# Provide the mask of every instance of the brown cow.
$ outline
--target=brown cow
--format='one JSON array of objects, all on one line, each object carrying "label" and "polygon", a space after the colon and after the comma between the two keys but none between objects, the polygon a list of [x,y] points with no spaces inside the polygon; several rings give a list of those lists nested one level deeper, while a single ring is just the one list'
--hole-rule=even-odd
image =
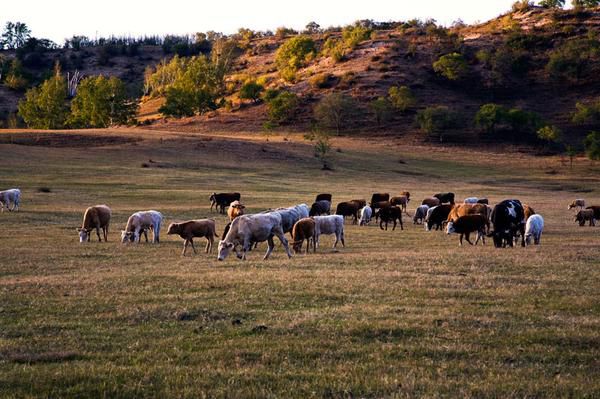
[{"label": "brown cow", "polygon": [[529,217],[535,214],[537,214],[536,213],[532,207],[526,204],[523,204],[524,213],[524,217],[525,221],[529,219]]},{"label": "brown cow", "polygon": [[485,216],[480,214],[471,214],[469,215],[461,216],[454,221],[449,221],[447,228],[447,234],[457,233],[460,234],[459,243],[462,247],[463,235],[469,244],[474,245],[470,240],[470,233],[477,232],[477,238],[475,242],[476,246],[480,239],[481,239],[484,245],[485,243],[486,228],[488,231],[490,227],[489,219]]},{"label": "brown cow", "polygon": [[447,222],[453,222],[460,217],[467,215],[471,215],[480,214],[489,219],[490,208],[484,204],[477,204],[463,204],[455,205],[450,212],[447,219]]},{"label": "brown cow", "polygon": [[198,237],[204,237],[207,239],[207,243],[205,251],[207,253],[212,252],[212,248],[214,241],[214,237],[219,237],[216,233],[215,221],[212,219],[203,219],[199,220],[192,220],[180,223],[173,223],[169,225],[167,233],[168,235],[177,234],[184,240],[184,245],[182,253],[182,256],[185,256],[187,250],[188,244],[191,244],[194,253],[197,253],[193,242],[193,238]]},{"label": "brown cow", "polygon": [[432,208],[441,204],[439,199],[434,197],[428,197],[430,198],[426,198],[423,200],[421,205],[426,205],[430,208]]},{"label": "brown cow", "polygon": [[385,222],[385,230],[388,230],[388,223],[393,222],[394,225],[393,228],[394,231],[397,225],[396,220],[398,220],[402,231],[403,230],[402,211],[399,207],[395,206],[388,206],[380,209],[379,213],[380,219],[380,228],[384,231],[383,225]]},{"label": "brown cow", "polygon": [[399,206],[402,210],[404,212],[408,215],[407,208],[408,200],[409,202],[408,197],[404,196],[395,196],[397,197],[392,197],[390,201],[390,204],[394,206]]},{"label": "brown cow", "polygon": [[309,252],[311,239],[313,243],[313,252],[316,252],[315,227],[315,220],[309,217],[301,219],[294,224],[291,234],[293,240],[292,245],[293,249],[295,253],[300,253],[305,239],[307,243],[306,251],[307,255]]}]

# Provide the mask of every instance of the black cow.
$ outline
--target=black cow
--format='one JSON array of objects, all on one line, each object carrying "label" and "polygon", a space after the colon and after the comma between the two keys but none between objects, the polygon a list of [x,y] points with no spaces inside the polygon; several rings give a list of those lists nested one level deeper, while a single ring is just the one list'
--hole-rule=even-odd
[{"label": "black cow", "polygon": [[450,213],[452,209],[452,205],[445,204],[447,205],[440,205],[434,208],[431,212],[427,221],[426,226],[428,232],[435,226],[437,230],[443,229],[443,226],[446,222]]},{"label": "black cow", "polygon": [[371,205],[380,202],[389,201],[390,199],[390,194],[388,193],[373,193],[370,203]]},{"label": "black cow", "polygon": [[439,199],[442,204],[448,203],[453,204],[455,203],[455,194],[451,192],[447,192],[449,193],[438,193],[433,196],[434,197]]},{"label": "black cow", "polygon": [[225,208],[229,206],[232,202],[241,200],[241,193],[217,193],[213,192],[208,199],[211,201],[211,211],[213,210],[213,206],[217,205],[216,206],[217,211],[225,215]]},{"label": "black cow", "polygon": [[331,204],[332,202],[332,194],[326,193],[321,193],[316,196],[315,202],[324,201],[329,201]]},{"label": "black cow", "polygon": [[349,216],[353,216],[353,224],[356,224],[358,219],[358,214],[360,210],[363,206],[361,206],[362,204],[357,201],[352,201],[342,202],[337,205],[336,210],[336,215],[340,215],[344,217]]},{"label": "black cow", "polygon": [[493,238],[495,247],[499,248],[508,246],[513,247],[519,233],[521,237],[521,246],[525,246],[525,224],[524,208],[522,204],[519,200],[504,200],[495,206],[492,212],[491,218],[493,226],[493,230],[487,235]]},{"label": "black cow", "polygon": [[478,199],[477,203],[482,204],[489,205],[489,200],[486,198],[481,198],[479,199]]},{"label": "black cow", "polygon": [[329,215],[331,210],[331,202],[330,202],[326,200],[319,200],[312,204],[311,208],[309,212],[309,216],[314,216]]},{"label": "black cow", "polygon": [[385,222],[385,230],[389,229],[388,228],[388,223],[393,222],[393,230],[395,230],[397,224],[396,220],[398,220],[402,231],[403,230],[402,213],[402,208],[395,206],[389,206],[380,209],[379,213],[380,221],[380,228],[384,231],[383,225]]},{"label": "black cow", "polygon": [[594,211],[594,217],[596,220],[600,220],[600,206],[590,206],[585,209],[590,209]]}]

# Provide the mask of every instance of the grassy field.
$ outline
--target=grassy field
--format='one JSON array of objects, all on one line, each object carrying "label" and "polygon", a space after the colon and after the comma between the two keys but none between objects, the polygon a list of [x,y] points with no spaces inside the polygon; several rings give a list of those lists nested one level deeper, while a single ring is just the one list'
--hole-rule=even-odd
[{"label": "grassy field", "polygon": [[[600,205],[600,168],[578,159],[572,171],[556,158],[538,158],[529,155],[403,146],[400,142],[336,139],[333,172],[321,172],[310,147],[298,137],[217,134],[212,136],[152,131],[112,131],[46,135],[0,132],[0,188],[19,187],[23,190],[22,212],[0,214],[0,397],[283,397],[503,397],[600,397],[600,227],[577,227],[566,205],[578,196]],[[517,197],[543,215],[547,224],[540,247],[497,250],[489,241],[485,247],[458,246],[458,237],[424,230],[405,217],[405,231],[346,225],[347,248],[331,251],[332,237],[323,238],[320,253],[287,258],[280,247],[263,263],[264,244],[243,263],[232,257],[217,263],[216,254],[181,257],[182,240],[163,234],[161,244],[120,245],[118,234],[133,211],[156,208],[170,221],[214,216],[220,234],[226,219],[209,211],[208,195],[213,191],[239,190],[250,212],[311,201],[318,192],[333,192],[334,202],[369,197],[373,191],[412,192],[409,209],[410,214],[423,197],[442,191],[454,191],[458,197],[487,196],[493,202]],[[109,243],[78,244],[77,232],[85,207],[104,202],[114,210]],[[113,141],[100,140],[97,135],[121,137]]]}]

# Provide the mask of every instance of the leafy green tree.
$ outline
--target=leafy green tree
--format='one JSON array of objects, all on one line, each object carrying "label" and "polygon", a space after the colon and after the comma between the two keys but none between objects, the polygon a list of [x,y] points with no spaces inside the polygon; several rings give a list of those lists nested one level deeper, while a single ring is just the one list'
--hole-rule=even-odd
[{"label": "leafy green tree", "polygon": [[562,8],[565,4],[565,0],[540,0],[539,5],[545,8]]},{"label": "leafy green tree", "polygon": [[390,120],[392,116],[392,112],[393,108],[389,100],[384,97],[379,97],[369,103],[369,108],[374,116],[376,122],[378,126]]},{"label": "leafy green tree", "polygon": [[17,49],[23,46],[30,37],[31,32],[25,23],[19,22],[7,22],[3,31],[0,41],[3,47],[10,49]]},{"label": "leafy green tree", "polygon": [[332,170],[331,161],[332,146],[330,140],[330,134],[319,130],[315,130],[309,134],[305,135],[304,138],[313,142],[314,142],[314,153],[315,157],[319,160],[322,166],[321,169],[324,170]]},{"label": "leafy green tree", "polygon": [[340,93],[331,93],[322,98],[314,108],[314,114],[315,118],[320,125],[327,128],[334,128],[337,133],[339,134],[341,130],[345,126],[347,122],[355,112],[357,108],[355,100],[350,96]]},{"label": "leafy green tree", "polygon": [[195,107],[196,99],[193,92],[177,87],[169,87],[165,94],[166,101],[159,109],[160,112],[167,116],[172,116],[177,118],[182,117],[194,116],[196,109]]},{"label": "leafy green tree", "polygon": [[279,71],[285,80],[292,81],[295,79],[295,73],[316,55],[316,49],[314,41],[309,36],[300,35],[291,38],[284,42],[277,51],[275,61]]},{"label": "leafy green tree", "polygon": [[451,81],[456,81],[465,78],[468,72],[468,67],[466,62],[464,58],[461,54],[457,53],[451,53],[441,57],[433,64],[433,68],[435,72]]},{"label": "leafy green tree", "polygon": [[240,99],[250,100],[256,103],[260,99],[261,95],[264,90],[264,86],[260,84],[255,81],[250,81],[243,84],[240,90],[239,95]]},{"label": "leafy green tree", "polygon": [[322,47],[321,52],[324,56],[328,56],[332,58],[335,62],[339,62],[343,60],[345,56],[346,51],[344,45],[342,41],[333,37],[329,37],[325,42]]},{"label": "leafy green tree", "polygon": [[282,124],[288,122],[294,115],[298,107],[299,101],[298,97],[294,93],[287,91],[282,91],[278,92],[274,91],[266,91],[264,98],[267,103],[268,111],[268,119],[271,124]]},{"label": "leafy green tree", "polygon": [[64,127],[68,116],[67,95],[67,85],[66,80],[61,74],[60,67],[57,65],[53,76],[42,83],[39,87],[33,88],[27,91],[24,98],[18,103],[18,112],[20,116],[30,128],[41,129],[59,129]]},{"label": "leafy green tree", "polygon": [[442,142],[444,138],[444,134],[447,129],[457,126],[458,117],[456,113],[451,110],[446,106],[433,106],[417,112],[416,121],[422,131],[431,136],[438,137],[440,142]]},{"label": "leafy green tree", "polygon": [[508,113],[507,108],[501,105],[491,103],[482,105],[476,115],[474,120],[476,127],[487,133],[491,134],[495,133],[496,127],[499,123],[500,124],[506,120]]},{"label": "leafy green tree", "polygon": [[549,143],[556,143],[560,142],[562,138],[562,134],[561,130],[557,127],[553,125],[548,125],[541,128],[537,130],[537,137],[542,140]]},{"label": "leafy green tree", "polygon": [[25,76],[25,73],[21,62],[18,58],[14,58],[10,63],[10,66],[7,74],[5,80],[6,85],[11,89],[17,91],[21,91],[25,89],[28,84],[28,80]]},{"label": "leafy green tree", "polygon": [[588,134],[584,140],[584,145],[586,154],[590,160],[595,161],[600,159],[600,132],[593,131]]},{"label": "leafy green tree", "polygon": [[134,121],[137,108],[136,103],[127,96],[127,91],[124,83],[116,77],[107,78],[101,75],[84,78],[79,84],[77,92],[71,103],[71,114],[68,120],[68,124],[73,127],[80,128],[105,128],[112,125],[121,124],[126,125]]},{"label": "leafy green tree", "polygon": [[389,101],[394,108],[402,112],[416,105],[416,99],[414,95],[410,89],[406,86],[392,86],[388,91],[388,95]]},{"label": "leafy green tree", "polygon": [[551,53],[547,64],[545,68],[548,74],[552,77],[578,83],[583,78],[592,76],[593,67],[598,61],[598,55],[600,52],[600,42],[594,37],[586,37],[588,38],[577,39],[566,43]]},{"label": "leafy green tree", "polygon": [[314,34],[319,33],[321,32],[321,28],[319,24],[313,21],[307,24],[305,28],[305,32],[308,34]]},{"label": "leafy green tree", "polygon": [[600,123],[600,99],[598,99],[590,103],[576,102],[576,111],[573,115],[572,122],[576,124]]}]

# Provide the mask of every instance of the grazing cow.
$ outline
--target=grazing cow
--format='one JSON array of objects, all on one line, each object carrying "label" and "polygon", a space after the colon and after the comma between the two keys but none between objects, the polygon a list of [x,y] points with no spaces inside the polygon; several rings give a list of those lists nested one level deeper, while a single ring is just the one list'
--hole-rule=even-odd
[{"label": "grazing cow", "polygon": [[475,232],[478,234],[475,243],[476,246],[480,239],[485,246],[485,239],[486,229],[489,229],[489,222],[486,216],[479,214],[472,214],[470,215],[460,216],[458,219],[448,222],[447,229],[447,234],[455,233],[460,234],[459,245],[462,246],[463,236],[464,236],[468,243],[472,245],[474,244],[470,241],[470,233]]},{"label": "grazing cow", "polygon": [[379,211],[380,222],[380,226],[381,230],[384,230],[383,225],[385,222],[385,230],[388,230],[388,223],[393,222],[393,230],[395,230],[397,223],[397,219],[400,225],[402,231],[403,230],[402,211],[399,207],[395,206],[390,206],[383,208]]},{"label": "grazing cow", "polygon": [[312,204],[311,208],[309,212],[309,216],[314,216],[329,215],[331,211],[331,202],[327,200],[319,200]]},{"label": "grazing cow", "polygon": [[360,221],[359,225],[362,226],[368,225],[370,223],[372,215],[372,208],[369,206],[364,206],[360,211]]},{"label": "grazing cow", "polygon": [[390,198],[390,194],[388,193],[373,193],[370,203],[371,205],[378,202],[389,201]]},{"label": "grazing cow", "polygon": [[400,194],[400,196],[403,196],[407,198],[407,203],[410,202],[410,192],[406,191],[402,191]]},{"label": "grazing cow", "polygon": [[328,216],[318,216],[313,218],[315,222],[315,246],[319,248],[319,240],[321,235],[328,235],[335,234],[335,240],[333,248],[336,248],[337,244],[341,241],[343,247],[345,247],[344,232],[344,220],[343,216],[337,215],[330,215]]},{"label": "grazing cow", "polygon": [[430,208],[432,208],[440,205],[441,203],[439,199],[434,197],[429,197],[431,198],[426,198],[422,201],[422,205],[426,205]]},{"label": "grazing cow", "polygon": [[480,198],[474,197],[469,197],[464,199],[464,204],[474,204],[478,203],[479,199]]},{"label": "grazing cow", "polygon": [[148,228],[153,231],[153,243],[159,243],[160,237],[160,228],[163,217],[161,213],[153,210],[148,211],[140,211],[133,214],[129,217],[125,230],[121,231],[121,239],[122,243],[131,242],[139,243],[140,239],[140,234],[143,232],[148,242],[147,233]]},{"label": "grazing cow", "polygon": [[[285,248],[288,258],[292,258],[292,254],[290,250],[282,228],[282,218],[281,213],[277,212],[264,213],[249,215],[243,215],[233,220],[227,234],[223,240],[219,242],[218,251],[219,249],[218,260],[223,261],[229,254],[234,249],[238,258],[242,260],[246,260],[246,254],[250,250],[252,243],[268,241],[268,248],[263,260],[268,259],[275,246],[273,239],[275,235]],[[242,254],[238,252],[237,246],[242,246]]]},{"label": "grazing cow", "polygon": [[232,202],[241,200],[241,193],[217,193],[213,192],[208,199],[211,201],[211,211],[213,210],[213,206],[216,206],[216,208],[221,214],[225,214],[225,208],[229,206]]},{"label": "grazing cow", "polygon": [[427,215],[427,210],[428,212],[429,208],[427,205],[420,205],[416,210],[413,219],[413,224],[422,224]]},{"label": "grazing cow", "polygon": [[493,225],[493,230],[488,235],[494,238],[494,244],[496,248],[506,247],[507,243],[512,248],[515,241],[519,234],[521,235],[521,246],[525,247],[525,216],[523,204],[518,200],[504,200],[494,207],[491,218]]},{"label": "grazing cow", "polygon": [[214,241],[214,237],[219,237],[216,233],[215,221],[212,219],[203,219],[199,220],[192,220],[180,223],[171,223],[168,228],[167,235],[178,234],[184,241],[182,256],[185,256],[189,244],[191,244],[194,254],[196,254],[193,238],[198,238],[205,237],[207,240],[205,251],[207,253],[212,252],[212,249]]},{"label": "grazing cow", "polygon": [[244,213],[245,205],[244,205],[238,200],[231,202],[227,211],[227,214],[230,220],[231,221],[237,217],[243,215]]},{"label": "grazing cow", "polygon": [[293,227],[296,222],[303,218],[309,217],[309,207],[305,204],[301,204],[286,208],[278,208],[270,212],[277,213],[281,216],[281,225],[284,233],[291,233]]},{"label": "grazing cow", "polygon": [[451,192],[447,192],[449,193],[439,193],[432,196],[439,199],[441,204],[449,203],[454,205],[455,201],[455,194]]},{"label": "grazing cow", "polygon": [[598,220],[600,220],[600,206],[591,206],[586,208],[586,209],[590,209],[593,210],[594,214],[594,218]]},{"label": "grazing cow", "polygon": [[537,214],[530,216],[527,220],[526,224],[525,237],[525,241],[526,245],[530,245],[532,236],[533,237],[535,245],[539,245],[544,226],[544,220],[542,216]]},{"label": "grazing cow", "polygon": [[531,216],[535,214],[536,214],[535,210],[530,206],[526,204],[523,204],[523,208],[524,212],[525,222]]},{"label": "grazing cow", "polygon": [[489,205],[489,200],[486,198],[479,198],[477,202],[478,203],[482,204]]},{"label": "grazing cow", "polygon": [[574,199],[568,206],[568,210],[570,210],[574,208],[577,210],[580,210],[585,208],[585,200],[583,199]]},{"label": "grazing cow", "polygon": [[336,215],[339,215],[345,217],[349,216],[353,217],[353,224],[356,224],[358,219],[358,212],[366,205],[362,205],[355,200],[352,201],[342,202],[337,205],[336,210]]},{"label": "grazing cow", "polygon": [[390,207],[391,205],[389,201],[379,201],[381,202],[371,203],[371,205],[372,211],[375,217],[377,223],[379,216],[380,210],[384,208]]},{"label": "grazing cow", "polygon": [[293,240],[292,245],[293,251],[297,254],[301,252],[304,241],[306,240],[307,244],[306,251],[307,255],[309,252],[311,240],[313,244],[313,252],[316,252],[315,227],[315,220],[310,217],[301,219],[294,224],[291,235]]},{"label": "grazing cow", "polygon": [[595,226],[595,215],[593,209],[582,209],[577,213],[575,217],[575,221],[580,223],[579,224],[580,226],[584,226],[586,221],[589,221],[589,226]]},{"label": "grazing cow", "polygon": [[472,203],[464,204],[455,205],[452,209],[447,218],[447,222],[451,222],[457,219],[462,216],[468,215],[479,214],[484,216],[489,220],[489,210],[488,206],[484,204]]},{"label": "grazing cow", "polygon": [[105,205],[96,205],[86,209],[83,219],[82,227],[76,230],[79,232],[80,243],[89,242],[91,238],[91,231],[95,228],[100,243],[102,241],[99,229],[102,229],[105,242],[107,241],[109,227],[111,215],[111,209]]},{"label": "grazing cow", "polygon": [[394,206],[399,206],[402,210],[404,212],[408,215],[407,209],[408,199],[406,196],[399,196],[395,197],[391,197],[390,204]]},{"label": "grazing cow", "polygon": [[[1,212],[4,212],[4,206],[10,211],[18,211],[20,202],[21,191],[16,188],[15,189],[11,189],[3,191],[0,191],[0,208]],[[12,203],[12,209],[10,206]]]},{"label": "grazing cow", "polygon": [[431,231],[434,226],[436,230],[442,230],[444,225],[448,218],[448,216],[452,209],[452,205],[448,204],[444,204],[429,209],[427,215],[425,222],[425,231]]},{"label": "grazing cow", "polygon": [[322,201],[328,201],[331,205],[332,201],[332,194],[328,193],[321,193],[316,196],[315,202]]}]

